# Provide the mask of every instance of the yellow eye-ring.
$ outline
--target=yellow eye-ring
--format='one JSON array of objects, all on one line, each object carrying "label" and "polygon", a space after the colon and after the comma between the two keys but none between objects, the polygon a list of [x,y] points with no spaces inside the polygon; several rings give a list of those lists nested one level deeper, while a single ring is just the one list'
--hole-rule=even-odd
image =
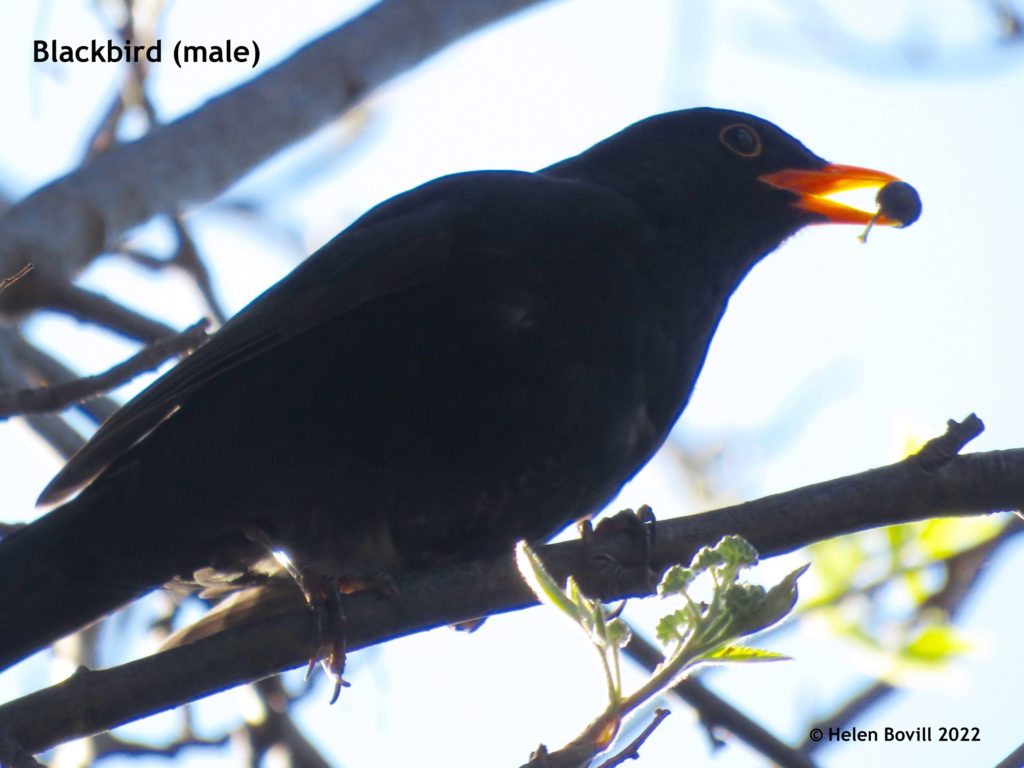
[{"label": "yellow eye-ring", "polygon": [[748,125],[740,123],[734,123],[724,127],[719,134],[719,140],[727,148],[738,156],[746,158],[753,158],[759,156],[762,150],[762,142],[756,131]]}]

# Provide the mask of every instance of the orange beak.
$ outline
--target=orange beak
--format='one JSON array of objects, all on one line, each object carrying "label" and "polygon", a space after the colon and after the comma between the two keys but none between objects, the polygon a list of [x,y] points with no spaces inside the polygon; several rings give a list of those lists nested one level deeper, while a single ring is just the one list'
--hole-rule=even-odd
[{"label": "orange beak", "polygon": [[[912,187],[891,174],[861,167],[835,164],[829,164],[818,170],[784,170],[759,177],[760,182],[792,192],[799,196],[795,206],[823,217],[822,223],[831,223],[865,225],[871,224],[904,227],[916,221],[921,211],[920,199]],[[860,189],[879,189],[878,203],[881,208],[877,211],[867,211],[830,199],[830,195]]]}]

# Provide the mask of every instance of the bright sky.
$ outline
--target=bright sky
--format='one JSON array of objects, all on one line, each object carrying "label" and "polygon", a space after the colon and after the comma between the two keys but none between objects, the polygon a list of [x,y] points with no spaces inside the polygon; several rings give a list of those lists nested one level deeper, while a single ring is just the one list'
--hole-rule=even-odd
[{"label": "bright sky", "polygon": [[[335,125],[245,178],[227,197],[265,202],[268,221],[260,224],[218,208],[194,215],[192,222],[230,309],[239,307],[369,206],[401,190],[447,172],[478,168],[539,168],[654,112],[705,104],[746,110],[772,119],[829,160],[885,169],[915,184],[924,201],[924,217],[908,231],[876,230],[865,247],[851,228],[821,227],[800,234],[755,270],[733,299],[696,392],[677,430],[683,444],[699,449],[729,448],[713,479],[736,498],[750,498],[892,462],[908,438],[938,435],[947,419],[976,411],[988,424],[973,450],[1024,446],[1024,411],[1018,403],[1024,364],[1018,337],[1023,325],[1019,179],[1024,178],[1024,46],[997,43],[987,4],[962,0],[863,0],[858,3],[653,0],[625,5],[608,0],[562,0],[476,35],[374,95],[358,115],[363,127],[351,152],[325,166],[324,154],[353,135],[351,125]],[[448,766],[518,765],[540,741],[557,746],[591,718],[601,704],[601,680],[582,641],[555,616],[536,610],[495,619],[470,638],[440,630],[352,656],[351,687],[332,709],[316,694],[301,707],[312,738],[345,766],[423,764],[443,750]],[[981,744],[905,746],[861,744],[821,752],[822,765],[992,765],[1020,742],[1019,723],[1008,703],[1024,659],[1016,589],[1024,564],[1019,547],[992,564],[962,623],[978,649],[962,664],[870,714],[858,727],[981,726]],[[0,92],[7,113],[0,125],[0,186],[17,196],[76,166],[84,141],[117,82],[116,69],[99,65],[32,65],[32,37],[84,40],[105,35],[88,0],[53,3],[7,3],[0,12]],[[712,684],[779,734],[796,742],[804,723],[828,710],[863,683],[864,658],[810,630],[771,639],[796,661],[717,674]],[[359,3],[236,3],[171,3],[158,34],[168,40],[259,40],[265,66],[348,15]],[[88,272],[87,283],[154,308],[179,326],[192,322],[201,310],[181,279],[141,275],[108,260]],[[18,424],[0,425],[7,517],[29,517],[33,499],[57,464]],[[688,765],[745,766],[753,757],[738,745],[709,758],[704,734],[679,710],[644,747],[642,765]],[[182,71],[164,63],[154,74],[154,93],[163,116],[173,118],[250,73],[245,67],[203,67]],[[130,349],[59,319],[33,323],[37,337],[91,371],[119,359]],[[696,511],[662,459],[622,492],[621,507],[650,502],[662,518]],[[0,677],[0,698],[40,681],[38,665]],[[243,692],[201,704],[201,715],[219,720],[238,710]],[[220,758],[195,752],[189,765],[220,764]],[[158,244],[163,235],[151,227],[139,236]]]}]

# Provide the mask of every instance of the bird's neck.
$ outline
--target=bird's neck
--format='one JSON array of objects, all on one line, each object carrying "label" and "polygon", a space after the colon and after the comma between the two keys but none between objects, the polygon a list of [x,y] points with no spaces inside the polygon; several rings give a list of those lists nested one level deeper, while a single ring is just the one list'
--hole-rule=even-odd
[{"label": "bird's neck", "polygon": [[756,211],[743,221],[735,221],[728,211],[709,210],[706,191],[687,182],[687,174],[668,168],[651,154],[622,154],[612,142],[607,142],[543,170],[542,174],[600,187],[631,203],[635,213],[643,219],[654,244],[638,264],[649,282],[652,345],[661,347],[650,355],[660,378],[671,378],[673,387],[651,387],[652,408],[656,413],[655,420],[670,427],[684,408],[705,360],[708,348],[733,292],[757,263],[800,227],[798,222],[779,221]]},{"label": "bird's neck", "polygon": [[730,298],[750,270],[770,249],[759,252],[731,252],[714,248],[697,240],[679,240],[666,236],[666,244],[650,272],[654,301],[660,313],[659,323],[669,341],[664,373],[676,384],[653,395],[658,398],[650,405],[662,421],[671,427],[684,409],[706,359],[712,339],[724,314]]}]

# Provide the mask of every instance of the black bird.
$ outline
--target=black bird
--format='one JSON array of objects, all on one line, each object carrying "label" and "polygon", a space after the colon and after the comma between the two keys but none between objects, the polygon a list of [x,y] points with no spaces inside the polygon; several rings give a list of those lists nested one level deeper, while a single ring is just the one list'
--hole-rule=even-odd
[{"label": "black bird", "polygon": [[883,187],[897,180],[885,173],[827,163],[777,127],[747,113],[697,108],[650,117],[574,156],[535,173],[490,171],[446,175],[376,206],[235,316],[208,342],[123,407],[61,471],[39,498],[45,504],[78,495],[0,543],[0,668],[175,578],[257,572],[271,548],[283,549],[304,575],[354,580],[505,551],[518,539],[540,540],[601,509],[659,448],[688,400],[728,298],[754,264],[805,225],[826,222],[904,225],[916,218],[920,201],[899,187],[899,213],[862,211],[828,200],[826,194],[852,187]]}]

